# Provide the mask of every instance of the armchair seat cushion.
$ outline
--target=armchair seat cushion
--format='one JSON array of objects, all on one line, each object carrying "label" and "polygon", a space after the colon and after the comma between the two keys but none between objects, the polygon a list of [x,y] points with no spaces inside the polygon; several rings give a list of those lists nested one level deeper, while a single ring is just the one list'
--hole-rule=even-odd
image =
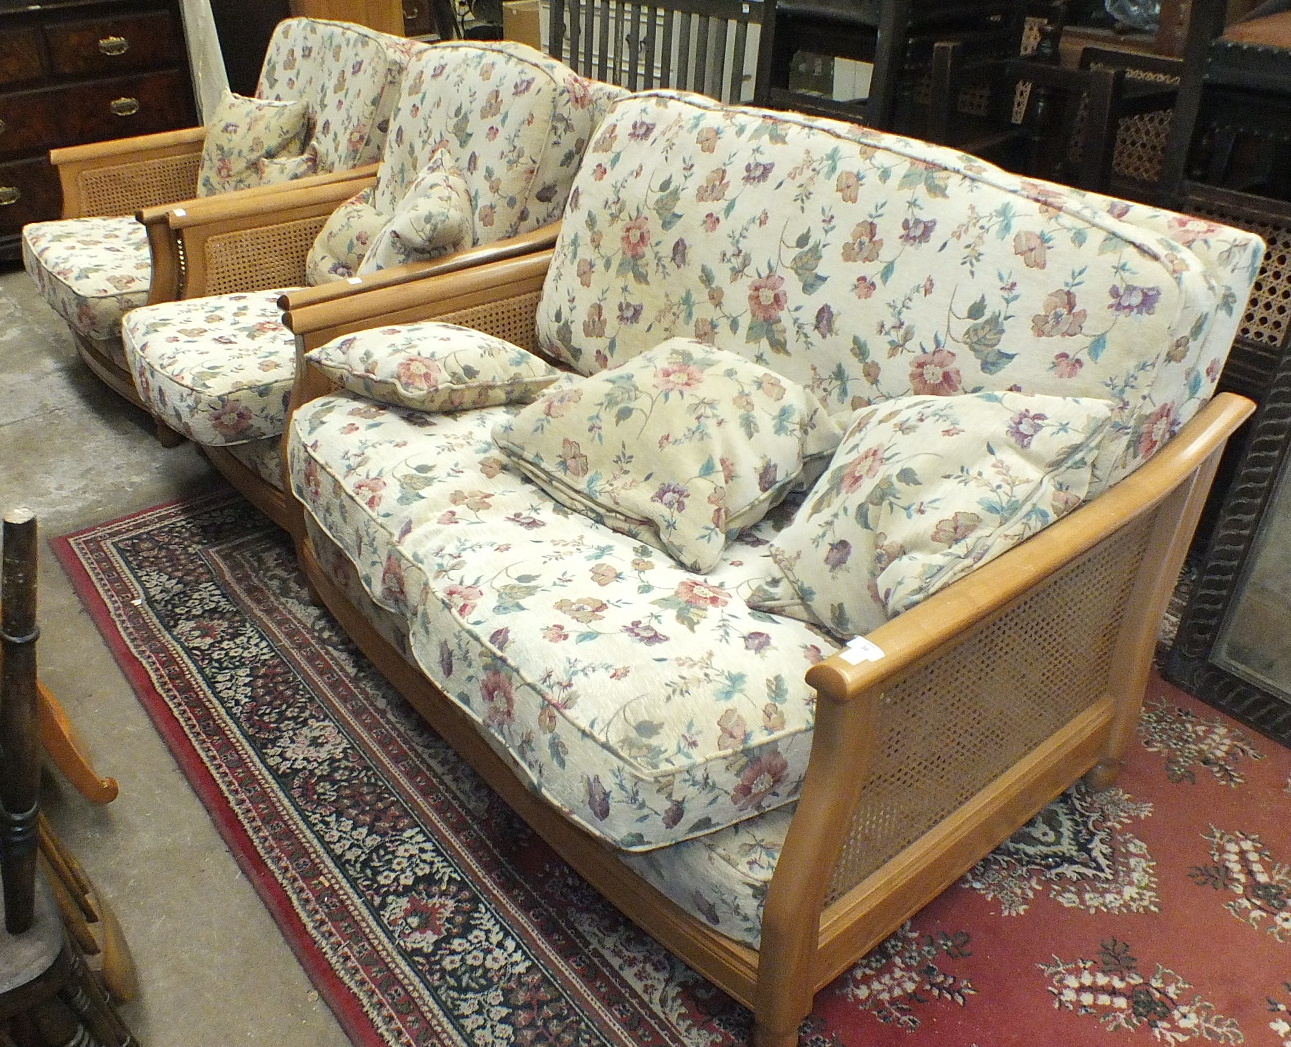
[{"label": "armchair seat cushion", "polygon": [[24,265],[47,302],[68,322],[76,333],[97,342],[119,341],[121,321],[126,312],[147,302],[151,280],[151,260],[145,228],[133,216],[65,219],[27,224],[23,229],[22,246]]},{"label": "armchair seat cushion", "polygon": [[[803,680],[805,669],[838,646],[808,624],[751,610],[741,596],[761,573],[775,514],[730,544],[717,568],[704,577],[687,571],[656,550],[558,505],[507,465],[489,436],[495,423],[519,409],[514,404],[441,416],[386,406],[343,392],[309,402],[292,418],[292,485],[312,516],[351,561],[375,603],[408,622],[409,646],[422,670],[479,725],[489,742],[515,764],[528,783],[584,828],[625,851],[648,850],[714,831],[791,802],[800,791],[814,719],[814,693]],[[738,666],[726,652],[739,650]]]},{"label": "armchair seat cushion", "polygon": [[129,368],[145,405],[158,419],[198,443],[217,446],[237,444],[282,434],[295,372],[295,337],[282,325],[276,299],[290,289],[277,289],[157,304],[137,309],[128,315],[122,328]]}]

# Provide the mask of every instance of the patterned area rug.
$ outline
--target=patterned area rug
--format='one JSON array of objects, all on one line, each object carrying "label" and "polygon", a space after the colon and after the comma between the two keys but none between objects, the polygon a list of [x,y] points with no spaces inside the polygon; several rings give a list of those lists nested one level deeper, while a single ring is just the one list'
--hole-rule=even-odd
[{"label": "patterned area rug", "polygon": [[[159,508],[54,541],[57,552],[161,733],[311,976],[357,1045],[686,1045],[724,1047],[748,1043],[749,1015],[617,915],[502,805],[357,654],[326,613],[308,605],[289,542],[241,500],[222,494]],[[1102,794],[1071,790],[820,996],[801,1038],[806,1047],[1022,1047],[1219,1043],[1291,1046],[1291,754],[1156,679],[1122,782]]]}]

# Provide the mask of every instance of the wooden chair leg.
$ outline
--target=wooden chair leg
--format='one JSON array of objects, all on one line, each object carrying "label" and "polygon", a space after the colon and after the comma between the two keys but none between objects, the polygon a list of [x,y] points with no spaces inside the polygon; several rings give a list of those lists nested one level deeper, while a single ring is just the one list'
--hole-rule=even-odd
[{"label": "wooden chair leg", "polygon": [[38,682],[39,715],[42,744],[61,772],[87,801],[94,804],[105,804],[115,799],[120,791],[116,779],[100,775],[93,767],[82,740],[67,717],[56,697],[42,684]]}]

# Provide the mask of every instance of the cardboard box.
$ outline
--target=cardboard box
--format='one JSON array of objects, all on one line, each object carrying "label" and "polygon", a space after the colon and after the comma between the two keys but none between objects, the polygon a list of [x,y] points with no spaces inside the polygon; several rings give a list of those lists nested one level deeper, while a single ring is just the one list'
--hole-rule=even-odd
[{"label": "cardboard box", "polygon": [[503,4],[503,38],[527,44],[537,49],[542,50],[542,9],[541,0],[506,0]]}]

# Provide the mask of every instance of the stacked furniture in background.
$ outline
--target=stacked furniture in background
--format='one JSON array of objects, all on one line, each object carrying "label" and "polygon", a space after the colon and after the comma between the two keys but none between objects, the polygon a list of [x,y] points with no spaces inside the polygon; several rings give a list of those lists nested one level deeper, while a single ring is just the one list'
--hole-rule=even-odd
[{"label": "stacked furniture in background", "polygon": [[1226,438],[1252,409],[1241,396],[1211,396],[1262,256],[1259,237],[1217,224],[1012,176],[964,154],[830,120],[726,106],[692,95],[650,91],[617,102],[586,152],[553,250],[289,311],[288,320],[307,355],[286,440],[304,565],[313,585],[360,646],[448,741],[601,892],[696,969],[754,1010],[760,1047],[789,1047],[820,989],[1082,775],[1094,789],[1113,782],[1138,719],[1158,627]]},{"label": "stacked furniture in background", "polygon": [[375,281],[388,283],[550,245],[555,233],[544,229],[559,218],[584,151],[610,102],[626,91],[577,76],[572,70],[526,45],[510,42],[449,41],[423,46],[410,59],[378,174],[361,180],[245,197],[234,206],[227,200],[194,203],[168,214],[167,225],[184,240],[188,274],[185,299],[137,308],[125,316],[124,341],[139,400],[163,425],[195,441],[238,489],[271,518],[285,524],[280,444],[295,376],[295,340],[280,321],[279,297],[305,285],[322,285],[304,298],[332,298],[360,293]]},{"label": "stacked furniture in background", "polygon": [[[408,50],[420,45],[343,23],[290,18],[279,25],[266,56],[256,97],[261,105],[229,95],[208,126],[57,150],[50,157],[58,168],[63,190],[63,220],[31,223],[23,229],[23,261],[48,303],[68,321],[80,356],[101,379],[131,402],[139,402],[125,365],[120,330],[123,314],[140,304],[177,298],[183,291],[183,272],[176,255],[153,261],[147,229],[135,217],[142,210],[271,180],[304,179],[327,182],[373,162],[379,155]],[[269,129],[278,135],[279,152],[255,157]]]}]

